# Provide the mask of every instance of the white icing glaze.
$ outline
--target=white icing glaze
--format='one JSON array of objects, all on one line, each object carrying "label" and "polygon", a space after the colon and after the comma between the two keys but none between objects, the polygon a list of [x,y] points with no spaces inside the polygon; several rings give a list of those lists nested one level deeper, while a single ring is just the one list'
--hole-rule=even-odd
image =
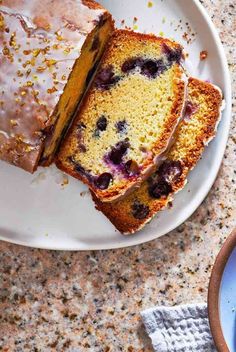
[{"label": "white icing glaze", "polygon": [[22,144],[20,154],[24,154],[23,147],[27,153],[33,167],[38,158],[37,153],[40,153],[43,137],[42,133],[46,126],[50,126],[51,121],[50,117],[54,110],[60,98],[76,60],[80,54],[81,48],[87,36],[99,21],[101,15],[106,10],[100,9],[90,9],[79,0],[3,0],[0,10],[0,158],[7,160],[10,148],[12,156],[9,161],[15,164],[19,163],[19,149],[16,153],[16,145]]}]

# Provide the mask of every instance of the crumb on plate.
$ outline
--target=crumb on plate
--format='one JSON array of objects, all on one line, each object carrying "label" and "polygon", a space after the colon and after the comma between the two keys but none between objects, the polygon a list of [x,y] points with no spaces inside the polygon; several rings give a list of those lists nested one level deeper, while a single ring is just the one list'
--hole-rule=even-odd
[{"label": "crumb on plate", "polygon": [[201,61],[205,60],[208,56],[208,52],[205,50],[204,50],[200,52],[200,59]]}]

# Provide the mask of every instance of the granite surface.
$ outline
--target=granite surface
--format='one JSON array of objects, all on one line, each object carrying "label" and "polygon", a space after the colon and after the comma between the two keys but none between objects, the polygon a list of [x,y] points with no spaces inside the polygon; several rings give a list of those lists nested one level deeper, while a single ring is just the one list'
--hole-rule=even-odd
[{"label": "granite surface", "polygon": [[148,352],[152,350],[141,323],[139,311],[157,304],[170,305],[202,301],[206,300],[208,281],[215,257],[226,238],[236,224],[236,117],[236,5],[234,0],[202,0],[220,33],[229,61],[233,84],[233,105],[234,117],[232,123],[230,137],[221,169],[216,182],[207,198],[191,218],[177,229],[164,237],[147,244],[125,249],[84,253],[47,251],[26,248],[1,242],[0,247],[0,350],[12,352],[45,351],[64,351],[72,352],[89,351],[93,352],[124,351]]}]

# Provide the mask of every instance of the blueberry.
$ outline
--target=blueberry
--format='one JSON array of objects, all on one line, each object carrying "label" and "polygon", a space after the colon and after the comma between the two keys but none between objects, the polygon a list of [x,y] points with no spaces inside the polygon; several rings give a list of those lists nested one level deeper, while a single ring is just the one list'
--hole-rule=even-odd
[{"label": "blueberry", "polygon": [[139,167],[136,161],[132,160],[130,160],[126,162],[124,167],[126,172],[129,176],[133,176],[139,174],[139,171],[140,173]]},{"label": "blueberry", "polygon": [[156,62],[153,60],[147,60],[142,64],[141,69],[141,74],[145,75],[146,76],[151,78],[155,78],[158,72],[158,67],[157,62]]},{"label": "blueberry", "polygon": [[136,68],[140,66],[140,65],[143,60],[140,58],[132,58],[127,60],[123,63],[123,64],[121,68],[122,72],[124,73],[128,73],[132,71]]},{"label": "blueberry", "polygon": [[126,132],[127,127],[127,123],[124,119],[123,121],[118,121],[116,124],[116,128],[118,133],[122,133]]},{"label": "blueberry", "polygon": [[146,218],[150,212],[150,211],[149,207],[145,205],[137,200],[132,204],[132,213],[135,219],[142,220]]},{"label": "blueberry", "polygon": [[68,157],[68,160],[74,165],[74,169],[83,175],[86,175],[86,171],[85,171],[84,167],[83,167],[75,160],[73,156],[69,156],[71,157]]},{"label": "blueberry", "polygon": [[165,181],[170,183],[173,182],[177,181],[182,174],[183,173],[183,169],[180,161],[166,160],[167,161],[163,162],[158,171],[158,175],[165,180]]},{"label": "blueberry", "polygon": [[78,164],[75,166],[76,171],[80,172],[82,175],[86,175],[86,170],[85,172],[84,166],[83,168],[80,164],[76,163]]},{"label": "blueberry", "polygon": [[121,163],[123,155],[123,153],[121,153],[119,149],[115,149],[115,148],[110,152],[109,156],[110,160],[116,165],[119,165]]},{"label": "blueberry", "polygon": [[112,65],[109,66],[100,70],[97,75],[95,79],[95,86],[100,89],[107,90],[111,88],[114,85],[120,80],[120,77],[115,75]]},{"label": "blueberry", "polygon": [[182,56],[182,48],[180,47],[174,49],[170,48],[167,44],[163,43],[162,46],[162,50],[165,55],[166,55],[167,59],[171,65],[176,62],[176,63],[180,63]]},{"label": "blueberry", "polygon": [[157,199],[159,199],[163,196],[168,196],[172,191],[172,187],[168,182],[163,179],[160,179],[159,182],[155,183],[151,183],[148,190],[149,190],[149,195],[154,198]]},{"label": "blueberry", "polygon": [[130,146],[130,144],[128,140],[123,140],[125,141],[118,142],[115,147],[112,147],[112,149],[108,156],[110,160],[113,164],[117,165],[121,164],[123,157],[126,153],[128,149]]},{"label": "blueberry", "polygon": [[141,74],[142,74],[150,78],[155,78],[162,73],[167,69],[167,67],[164,63],[162,59],[156,60],[149,59],[144,61],[141,67]]},{"label": "blueberry", "polygon": [[109,173],[104,173],[100,175],[97,179],[95,183],[98,188],[102,190],[104,190],[108,188],[110,183],[113,179],[112,175]]},{"label": "blueberry", "polygon": [[197,105],[192,103],[193,102],[187,101],[185,108],[185,110],[184,117],[186,118],[190,118],[191,115],[195,113],[198,109]]},{"label": "blueberry", "polygon": [[162,59],[157,60],[153,59],[132,58],[124,62],[121,68],[124,73],[129,73],[135,69],[138,68],[141,70],[140,73],[150,78],[156,78],[156,77],[167,69],[167,67],[164,63]]},{"label": "blueberry", "polygon": [[139,68],[139,72],[143,75],[147,76],[149,78],[155,78],[166,70],[175,62],[180,62],[182,55],[182,48],[178,48],[174,49],[171,48],[165,44],[164,43],[162,48],[163,52],[166,56],[168,61],[168,65],[164,63],[163,59],[146,59],[138,57],[139,58],[131,58],[125,61],[121,67],[122,72],[128,74],[132,71],[133,71],[137,68]]},{"label": "blueberry", "polygon": [[73,156],[69,156],[71,157],[68,157],[68,161],[73,164],[74,168],[75,171],[79,173],[83,176],[87,178],[91,183],[94,182],[94,176],[91,175],[89,171],[85,169],[82,165],[75,160]]},{"label": "blueberry", "polygon": [[148,180],[149,186],[149,195],[154,198],[159,199],[163,196],[167,196],[173,191],[172,184],[172,183],[177,181],[183,173],[183,169],[180,161],[178,161],[166,160],[166,161],[162,163],[162,164],[154,175]]},{"label": "blueberry", "polygon": [[77,125],[77,129],[76,133],[77,131],[78,145],[78,149],[82,152],[86,152],[86,148],[84,144],[83,132],[86,128],[85,124],[83,122],[79,122]]},{"label": "blueberry", "polygon": [[167,66],[162,59],[160,59],[156,61],[156,64],[158,68],[158,70],[157,74],[159,75],[163,73],[163,72],[169,68]]},{"label": "blueberry", "polygon": [[96,126],[97,130],[101,131],[105,131],[107,127],[107,118],[105,116],[101,116],[98,120],[96,124]]}]

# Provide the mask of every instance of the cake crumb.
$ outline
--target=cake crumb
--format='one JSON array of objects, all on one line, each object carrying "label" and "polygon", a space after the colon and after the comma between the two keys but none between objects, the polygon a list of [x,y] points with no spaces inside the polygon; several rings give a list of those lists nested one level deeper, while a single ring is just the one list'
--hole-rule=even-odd
[{"label": "cake crumb", "polygon": [[63,186],[63,187],[69,184],[69,180],[68,176],[64,174],[62,179],[61,186]]},{"label": "cake crumb", "polygon": [[200,60],[202,61],[206,59],[207,59],[208,55],[208,52],[205,50],[204,50],[200,52]]},{"label": "cake crumb", "polygon": [[188,39],[188,34],[185,32],[182,36],[183,39],[187,41]]},{"label": "cake crumb", "polygon": [[80,196],[84,198],[85,197],[90,195],[90,192],[87,190],[85,191],[80,192]]},{"label": "cake crumb", "polygon": [[136,17],[134,17],[133,22],[133,30],[138,30],[138,25],[137,24],[138,18]]}]

